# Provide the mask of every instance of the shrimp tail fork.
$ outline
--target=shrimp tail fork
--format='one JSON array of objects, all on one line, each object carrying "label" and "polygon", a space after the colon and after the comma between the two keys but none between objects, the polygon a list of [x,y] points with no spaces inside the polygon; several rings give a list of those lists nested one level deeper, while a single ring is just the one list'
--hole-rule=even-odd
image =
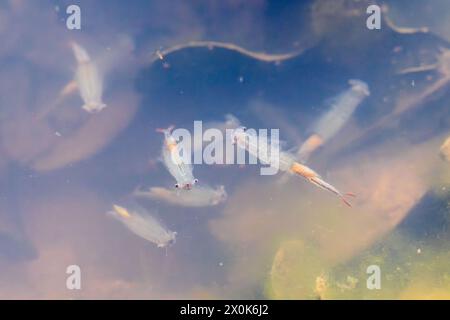
[{"label": "shrimp tail fork", "polygon": [[356,196],[352,193],[343,194],[332,185],[323,180],[316,172],[306,166],[296,162],[291,166],[291,172],[292,172],[306,179],[317,186],[334,194],[340,197],[343,202],[348,206],[351,207],[350,202],[346,198],[347,195],[352,197]]}]

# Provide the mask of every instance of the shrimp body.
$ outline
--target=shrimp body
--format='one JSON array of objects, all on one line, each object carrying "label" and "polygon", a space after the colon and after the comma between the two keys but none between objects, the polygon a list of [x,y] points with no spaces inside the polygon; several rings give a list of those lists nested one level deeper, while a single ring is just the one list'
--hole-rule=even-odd
[{"label": "shrimp body", "polygon": [[139,190],[134,192],[133,195],[139,197],[144,197],[156,200],[161,200],[176,206],[189,207],[205,207],[218,205],[226,200],[227,196],[224,186],[220,186],[215,189],[208,186],[198,186],[188,191],[183,190],[177,191],[160,187],[153,187],[148,190]]},{"label": "shrimp body", "polygon": [[331,138],[336,135],[349,120],[356,109],[366,97],[370,95],[368,84],[360,80],[353,79],[348,81],[351,87],[331,100],[333,100],[331,108],[315,123],[312,129],[312,135],[303,143],[298,152],[299,157],[302,161],[306,161],[309,158],[310,154],[325,143]]},{"label": "shrimp body", "polygon": [[170,174],[174,177],[177,182],[174,186],[177,188],[190,190],[195,183],[197,183],[197,179],[194,178],[193,173],[192,165],[185,162],[180,155],[180,151],[178,147],[178,143],[175,138],[171,134],[172,127],[167,129],[157,129],[164,134],[164,141],[162,149],[162,160]]},{"label": "shrimp body", "polygon": [[240,148],[245,150],[252,156],[256,159],[259,159],[260,162],[265,165],[272,165],[274,161],[273,156],[277,156],[271,154],[274,150],[273,146],[278,147],[267,139],[259,139],[255,131],[248,130],[244,127],[240,127],[232,131],[232,138],[235,144]]},{"label": "shrimp body", "polygon": [[102,102],[103,82],[96,65],[93,63],[85,49],[80,46],[76,43],[72,41],[71,46],[78,64],[75,75],[75,79],[81,96],[84,102],[82,108],[88,112],[93,113],[99,112],[107,106]]},{"label": "shrimp body", "polygon": [[[226,139],[230,133],[231,132],[238,127],[239,127],[240,123],[238,119],[234,116],[231,114],[226,114],[225,116],[225,120],[223,121],[214,121],[203,123],[203,130],[213,129],[217,129],[218,130],[223,134]],[[194,144],[193,148],[194,152],[199,152],[197,151],[202,150],[203,147],[206,142],[201,142],[203,143],[194,143]]]},{"label": "shrimp body", "polygon": [[130,210],[124,207],[117,205],[113,205],[113,210],[107,213],[122,223],[131,231],[142,238],[155,244],[159,247],[165,247],[174,243],[176,238],[176,233],[169,230],[164,227],[153,217],[146,212],[146,210],[136,205]]},{"label": "shrimp body", "polygon": [[[279,155],[278,162],[279,170],[300,176],[319,187],[335,194],[341,198],[343,202],[349,206],[351,206],[349,202],[345,199],[345,195],[353,196],[350,194],[343,194],[340,192],[333,186],[322,179],[320,175],[310,168],[297,162],[294,155],[284,151],[279,151]],[[259,152],[256,144],[255,143],[255,138],[252,133],[247,133],[248,131],[242,127],[235,130],[233,134],[234,140],[238,147],[243,148],[256,157],[263,163],[270,165],[273,165],[273,158],[269,156],[267,152],[270,148],[270,143],[266,143],[260,139],[259,142]]]}]

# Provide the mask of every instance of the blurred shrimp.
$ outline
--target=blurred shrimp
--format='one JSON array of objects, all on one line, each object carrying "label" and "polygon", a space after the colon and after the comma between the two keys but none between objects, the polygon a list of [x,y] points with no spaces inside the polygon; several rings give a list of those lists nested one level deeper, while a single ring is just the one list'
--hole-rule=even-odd
[{"label": "blurred shrimp", "polygon": [[[88,112],[93,113],[99,112],[106,107],[106,104],[102,102],[103,82],[97,67],[91,59],[85,49],[83,48],[75,42],[71,42],[70,44],[78,64],[75,76],[75,80],[84,103],[85,104],[81,107]],[[71,89],[70,87],[66,89]]]},{"label": "blurred shrimp", "polygon": [[124,207],[113,204],[113,210],[107,213],[121,222],[132,232],[148,241],[155,243],[159,247],[163,248],[175,243],[176,236],[176,232],[173,232],[167,229],[145,210],[141,207],[133,204],[133,209],[130,210]]},{"label": "blurred shrimp", "polygon": [[43,120],[67,98],[78,90],[84,102],[82,109],[90,113],[95,113],[99,112],[107,106],[102,102],[103,82],[97,67],[93,62],[85,49],[73,41],[69,43],[77,62],[77,66],[74,79],[67,84],[61,89],[56,98],[49,105],[38,112],[36,116],[36,120]]},{"label": "blurred shrimp", "polygon": [[[207,122],[202,125],[202,129],[205,130],[212,129],[216,129],[220,131],[223,135],[225,140],[226,138],[227,132],[232,129],[236,129],[240,124],[239,120],[233,115],[231,114],[226,114],[224,118],[225,118],[224,121],[215,121]],[[193,145],[193,152],[195,152],[202,149],[204,146],[206,142],[202,141],[200,142],[194,142]]]},{"label": "blurred shrimp", "polygon": [[352,87],[332,99],[331,108],[315,123],[312,129],[312,133],[309,137],[300,147],[297,154],[301,162],[306,162],[312,153],[327,142],[331,138],[336,135],[349,120],[356,109],[363,101],[366,97],[370,95],[368,84],[360,80],[352,79],[348,81],[351,86]]},{"label": "blurred shrimp", "polygon": [[162,149],[162,160],[167,169],[170,173],[176,180],[175,188],[190,190],[194,184],[196,184],[198,180],[194,178],[193,173],[192,165],[184,162],[180,155],[180,151],[178,147],[178,143],[171,133],[173,126],[166,129],[157,129],[157,132],[164,133],[164,141]]},{"label": "blurred shrimp", "polygon": [[182,190],[177,191],[160,187],[153,187],[146,190],[137,190],[132,194],[136,197],[142,197],[157,200],[161,200],[173,205],[185,207],[198,207],[215,206],[223,202],[227,199],[227,194],[223,185],[215,189],[208,186],[197,186],[190,191]]}]

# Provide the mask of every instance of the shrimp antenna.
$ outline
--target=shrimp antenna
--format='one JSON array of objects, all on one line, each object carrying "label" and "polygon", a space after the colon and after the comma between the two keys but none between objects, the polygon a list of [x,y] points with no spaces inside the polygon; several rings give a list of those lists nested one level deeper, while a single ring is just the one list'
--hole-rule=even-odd
[{"label": "shrimp antenna", "polygon": [[352,207],[351,203],[345,198],[346,196],[349,197],[355,197],[357,196],[353,193],[349,192],[347,193],[346,193],[341,196],[341,200],[349,207]]},{"label": "shrimp antenna", "polygon": [[175,125],[170,125],[169,127],[164,129],[165,128],[156,128],[155,131],[160,133],[164,133],[168,132],[170,133],[175,127]]}]

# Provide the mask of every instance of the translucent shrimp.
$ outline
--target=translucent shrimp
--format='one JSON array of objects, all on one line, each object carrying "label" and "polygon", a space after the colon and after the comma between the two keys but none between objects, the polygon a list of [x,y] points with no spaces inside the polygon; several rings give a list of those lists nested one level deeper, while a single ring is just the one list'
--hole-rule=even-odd
[{"label": "translucent shrimp", "polygon": [[166,129],[157,129],[157,131],[164,134],[164,141],[162,149],[162,160],[167,169],[170,173],[176,180],[175,188],[190,190],[198,181],[198,180],[194,178],[193,173],[192,165],[184,162],[180,155],[180,151],[178,147],[178,143],[171,133],[174,127],[170,127]]},{"label": "translucent shrimp", "polygon": [[[235,129],[240,126],[240,122],[239,121],[234,115],[230,114],[226,114],[224,118],[225,118],[224,121],[213,121],[204,123],[202,127],[203,130],[214,129],[216,129],[220,131],[224,135],[224,139],[229,131],[226,129]],[[205,143],[203,141],[199,143],[193,143],[193,152],[195,152],[202,149]]]},{"label": "translucent shrimp", "polygon": [[88,112],[93,113],[99,112],[107,106],[102,101],[103,81],[97,68],[97,67],[90,58],[86,50],[76,43],[74,42],[70,42],[73,52],[78,64],[75,76],[75,80],[84,103],[85,104],[81,107]]},{"label": "translucent shrimp", "polygon": [[239,120],[233,115],[231,114],[226,114],[224,117],[225,121],[215,121],[207,122],[207,123],[203,125],[203,129],[214,128],[215,128],[221,131],[221,132],[225,132],[227,128],[228,129],[236,129],[240,124]]},{"label": "translucent shrimp", "polygon": [[256,159],[259,159],[262,164],[268,165],[272,165],[273,159],[271,159],[271,150],[274,150],[271,148],[271,143],[258,138],[255,131],[250,131],[245,127],[241,126],[236,129],[231,131],[231,135],[234,144],[235,144],[240,148],[245,150],[252,156]]},{"label": "translucent shrimp", "polygon": [[130,210],[124,207],[117,205],[113,205],[113,210],[107,213],[121,222],[134,233],[148,241],[155,243],[159,247],[163,248],[175,243],[176,237],[176,232],[173,232],[167,229],[153,217],[144,209],[141,207],[136,205]]},{"label": "translucent shrimp", "polygon": [[338,133],[351,117],[355,110],[370,93],[368,85],[364,82],[360,80],[355,80],[353,79],[348,81],[351,87],[344,92],[333,98],[331,107],[314,125],[312,129],[312,133],[309,137],[300,147],[297,153],[298,157],[302,162],[306,162],[312,153],[325,143],[331,138]]},{"label": "translucent shrimp", "polygon": [[[355,196],[351,193],[343,194],[333,186],[321,178],[320,175],[310,168],[297,162],[295,156],[287,152],[279,150],[278,162],[279,170],[286,172],[290,174],[295,174],[304,178],[315,185],[336,195],[347,205],[351,207],[351,204],[347,201],[346,196]],[[273,165],[273,156],[267,151],[272,150],[269,144],[263,139],[258,139],[254,134],[250,132],[244,127],[241,127],[233,131],[232,136],[236,145],[240,148],[246,149],[248,153],[256,157],[264,164]]]},{"label": "translucent shrimp", "polygon": [[215,206],[223,202],[227,199],[227,194],[223,185],[215,189],[208,186],[197,186],[191,190],[187,191],[183,190],[177,191],[160,187],[153,187],[146,190],[136,190],[133,194],[134,196],[148,198],[156,200],[162,200],[173,205],[185,207],[200,207]]}]

